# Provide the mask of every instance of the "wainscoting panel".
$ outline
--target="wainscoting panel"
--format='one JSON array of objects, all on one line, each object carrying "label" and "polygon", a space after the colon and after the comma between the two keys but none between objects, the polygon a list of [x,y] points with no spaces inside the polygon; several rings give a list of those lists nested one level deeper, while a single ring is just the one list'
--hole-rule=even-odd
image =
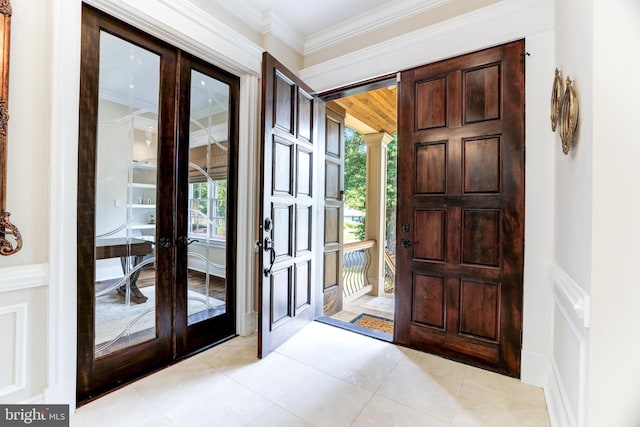
[{"label": "wainscoting panel", "polygon": [[27,307],[26,302],[8,306],[0,307],[0,329],[4,334],[3,345],[0,349],[0,364],[3,368],[0,371],[0,398],[25,389],[26,385],[26,370],[25,372],[26,350],[27,323],[26,319]]},{"label": "wainscoting panel", "polygon": [[0,328],[2,339],[0,350],[0,401],[8,403],[22,403],[40,399],[47,381],[46,373],[47,361],[47,302],[48,264],[39,264],[16,267],[0,268]]},{"label": "wainscoting panel", "polygon": [[553,284],[554,307],[553,314],[553,350],[551,362],[552,369],[547,398],[552,425],[578,427],[586,427],[586,393],[588,384],[587,371],[588,350],[589,342],[588,338],[590,299],[589,295],[558,265],[553,265],[551,269]]}]

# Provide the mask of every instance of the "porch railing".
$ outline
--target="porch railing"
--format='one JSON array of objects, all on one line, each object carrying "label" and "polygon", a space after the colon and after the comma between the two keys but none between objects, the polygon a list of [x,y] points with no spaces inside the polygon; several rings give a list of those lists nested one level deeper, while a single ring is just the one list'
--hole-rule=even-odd
[{"label": "porch railing", "polygon": [[368,271],[371,264],[371,248],[375,245],[376,240],[373,239],[345,244],[343,246],[343,296],[346,298],[362,291],[371,286],[368,279]]}]

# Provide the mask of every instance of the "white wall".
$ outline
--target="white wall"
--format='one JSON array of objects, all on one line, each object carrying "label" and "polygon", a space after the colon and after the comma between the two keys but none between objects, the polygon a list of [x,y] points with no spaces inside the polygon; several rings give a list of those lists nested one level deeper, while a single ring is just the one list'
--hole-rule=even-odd
[{"label": "white wall", "polygon": [[[640,421],[640,343],[637,332],[640,321],[640,281],[638,273],[640,226],[638,211],[640,207],[640,170],[638,163],[640,148],[636,126],[639,111],[640,82],[638,78],[640,63],[637,48],[640,44],[640,3],[636,0],[617,0],[610,2],[593,1],[593,47],[593,186],[592,303],[592,325],[590,337],[589,384],[589,426],[639,426]],[[590,100],[581,99],[581,105],[588,107]]]},{"label": "white wall", "polygon": [[49,48],[50,26],[50,3],[45,0],[12,2],[13,12],[12,21],[10,70],[8,144],[7,189],[7,210],[12,214],[10,218],[20,231],[24,242],[22,250],[17,254],[0,259],[0,267],[41,263],[48,260],[48,171],[50,107],[47,101],[50,94],[50,79],[49,74],[51,55]]},{"label": "white wall", "polygon": [[15,255],[0,258],[0,367],[0,402],[21,402],[41,399],[46,382],[47,360],[47,307],[49,219],[49,195],[48,188],[50,109],[49,99],[51,88],[50,81],[50,20],[51,7],[49,0],[36,0],[27,2],[12,2],[13,13],[12,20],[9,99],[8,151],[6,208],[12,214],[10,218],[22,234],[24,248]]},{"label": "white wall", "polygon": [[[590,270],[591,260],[592,196],[593,122],[593,41],[589,35],[593,33],[593,0],[557,0],[556,5],[556,29],[555,64],[562,73],[563,82],[570,75],[580,100],[580,121],[575,146],[567,156],[563,155],[560,148],[560,140],[558,131],[554,140],[557,147],[555,164],[556,186],[555,232],[554,237],[555,247],[554,260],[589,293],[591,285]],[[552,83],[553,74],[549,78]]]},{"label": "white wall", "polygon": [[[585,426],[588,382],[589,331],[584,320],[574,308],[581,301],[588,303],[592,280],[591,275],[592,251],[592,206],[593,200],[592,185],[593,145],[593,41],[590,35],[593,31],[593,0],[557,0],[555,8],[555,66],[562,72],[563,86],[567,76],[571,77],[580,101],[580,121],[575,144],[568,156],[562,153],[559,131],[554,138],[555,155],[554,264],[552,271],[555,289],[554,294],[552,374],[548,396],[558,425]],[[549,69],[548,78],[548,89],[549,97],[554,73]]]}]

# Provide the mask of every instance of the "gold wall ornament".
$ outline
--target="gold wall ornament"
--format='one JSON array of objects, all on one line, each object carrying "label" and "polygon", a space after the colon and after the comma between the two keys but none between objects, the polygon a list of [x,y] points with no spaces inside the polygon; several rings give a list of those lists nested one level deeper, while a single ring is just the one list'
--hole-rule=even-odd
[{"label": "gold wall ornament", "polygon": [[577,96],[573,87],[573,83],[569,77],[567,77],[564,95],[562,99],[559,121],[559,129],[562,145],[563,152],[566,156],[571,149],[577,128],[579,117],[579,109]]},{"label": "gold wall ornament", "polygon": [[[11,255],[17,253],[22,247],[22,237],[16,226],[9,219],[10,213],[6,211],[7,152],[7,129],[9,117],[8,112],[9,70],[10,49],[11,5],[9,0],[0,0],[0,49],[3,51],[0,59],[0,255],[5,256]],[[15,247],[12,241],[15,240]],[[9,235],[13,238],[8,239]]]},{"label": "gold wall ornament", "polygon": [[11,16],[12,14],[12,8],[10,2],[10,0],[0,0],[0,14],[4,15],[5,16]]},{"label": "gold wall ornament", "polygon": [[[0,255],[7,256],[18,252],[22,247],[22,238],[18,229],[13,225],[9,219],[10,213],[8,212],[2,212],[0,215],[0,226],[2,230],[0,234]],[[12,242],[6,236],[13,236],[16,245],[14,249]]]},{"label": "gold wall ornament", "polygon": [[550,106],[550,111],[551,127],[553,132],[555,133],[560,114],[561,101],[563,93],[562,89],[562,80],[560,74],[560,72],[557,67],[555,70],[555,76],[552,88]]}]

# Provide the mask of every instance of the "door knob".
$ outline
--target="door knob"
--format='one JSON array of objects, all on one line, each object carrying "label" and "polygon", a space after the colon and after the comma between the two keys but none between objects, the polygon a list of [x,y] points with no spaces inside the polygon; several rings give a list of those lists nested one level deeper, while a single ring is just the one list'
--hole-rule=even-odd
[{"label": "door knob", "polygon": [[413,242],[406,238],[402,238],[400,241],[400,247],[403,248],[407,248],[411,247],[415,244],[417,244],[420,242]]},{"label": "door knob", "polygon": [[171,247],[171,240],[165,237],[164,238],[160,238],[158,241],[157,246],[163,249],[166,249]]},{"label": "door knob", "polygon": [[269,252],[270,254],[270,265],[266,268],[263,270],[265,277],[269,277],[271,274],[272,269],[275,261],[276,255],[276,253],[274,243],[269,237],[264,238],[263,250]]}]

